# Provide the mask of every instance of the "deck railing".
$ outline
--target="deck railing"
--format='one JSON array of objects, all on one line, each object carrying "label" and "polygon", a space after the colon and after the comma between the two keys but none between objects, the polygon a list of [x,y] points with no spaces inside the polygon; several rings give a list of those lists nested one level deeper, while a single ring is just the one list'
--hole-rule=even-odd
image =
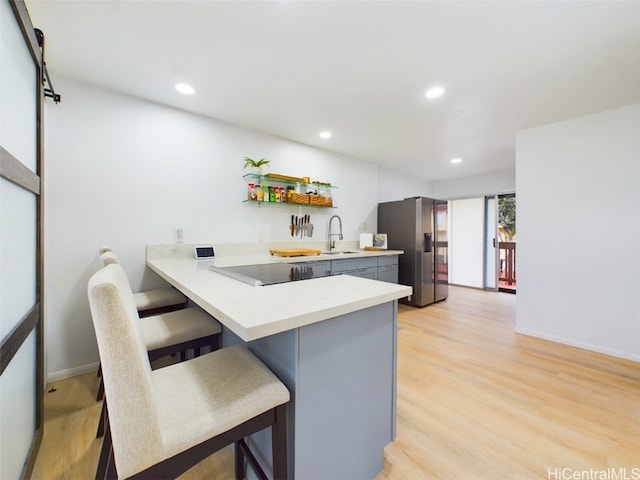
[{"label": "deck railing", "polygon": [[500,271],[499,280],[507,285],[511,286],[511,285],[515,286],[516,282],[516,242],[499,242],[500,264]]}]

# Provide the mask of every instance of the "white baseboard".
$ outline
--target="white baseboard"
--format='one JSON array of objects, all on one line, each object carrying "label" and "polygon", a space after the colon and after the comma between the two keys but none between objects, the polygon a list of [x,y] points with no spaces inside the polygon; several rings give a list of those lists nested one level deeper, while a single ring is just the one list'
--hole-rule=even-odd
[{"label": "white baseboard", "polygon": [[62,380],[79,375],[91,372],[97,372],[99,362],[93,362],[95,363],[88,364],[73,368],[56,372],[52,372],[48,374],[47,379],[47,383],[49,383]]},{"label": "white baseboard", "polygon": [[560,336],[552,335],[542,332],[526,329],[515,327],[515,333],[526,335],[567,345],[616,357],[637,362],[640,362],[640,354],[632,352],[624,351],[578,341]]}]

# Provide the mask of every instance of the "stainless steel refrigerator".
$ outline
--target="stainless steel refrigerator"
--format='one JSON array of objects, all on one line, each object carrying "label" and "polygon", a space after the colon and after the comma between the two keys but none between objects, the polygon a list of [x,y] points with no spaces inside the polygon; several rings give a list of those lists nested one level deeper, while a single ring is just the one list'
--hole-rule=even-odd
[{"label": "stainless steel refrigerator", "polygon": [[403,250],[404,254],[399,256],[399,283],[413,287],[413,295],[402,301],[411,305],[422,307],[446,299],[448,295],[448,265],[447,202],[423,197],[413,197],[398,201],[378,204],[378,233],[387,233],[387,244],[389,249]]}]

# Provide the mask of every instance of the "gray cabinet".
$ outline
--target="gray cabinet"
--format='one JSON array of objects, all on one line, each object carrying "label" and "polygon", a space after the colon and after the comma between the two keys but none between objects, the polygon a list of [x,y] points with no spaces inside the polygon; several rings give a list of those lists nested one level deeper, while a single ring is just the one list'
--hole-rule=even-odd
[{"label": "gray cabinet", "polygon": [[[382,467],[385,446],[394,440],[396,428],[397,316],[397,301],[392,301],[245,343],[227,328],[223,327],[223,346],[244,344],[278,375],[291,392],[291,399],[287,407],[288,440],[291,446],[288,462],[289,478],[304,479],[334,479],[338,478],[373,479]],[[271,434],[267,429],[251,436],[251,445],[265,462],[267,476],[271,474]],[[344,437],[358,447],[345,449]]]},{"label": "gray cabinet", "polygon": [[331,272],[332,275],[344,274],[392,283],[398,283],[398,255],[385,255],[385,256],[338,259],[301,262],[295,264],[300,265],[309,265],[319,269],[325,269]]},{"label": "gray cabinet", "polygon": [[348,259],[332,260],[331,265],[331,271],[332,275],[339,274],[344,274],[376,280],[378,279],[378,262],[377,257],[368,257],[366,258],[352,258]]},{"label": "gray cabinet", "polygon": [[382,256],[378,257],[378,280],[391,283],[398,283],[398,260],[399,260],[397,255],[392,255],[390,256]]}]

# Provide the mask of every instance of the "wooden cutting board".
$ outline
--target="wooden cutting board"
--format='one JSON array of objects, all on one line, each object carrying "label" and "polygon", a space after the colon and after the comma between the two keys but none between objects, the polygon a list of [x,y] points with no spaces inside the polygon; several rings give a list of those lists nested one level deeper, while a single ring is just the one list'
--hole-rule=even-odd
[{"label": "wooden cutting board", "polygon": [[320,255],[321,250],[317,249],[271,249],[269,254],[273,255],[287,257],[297,256],[316,255]]}]

